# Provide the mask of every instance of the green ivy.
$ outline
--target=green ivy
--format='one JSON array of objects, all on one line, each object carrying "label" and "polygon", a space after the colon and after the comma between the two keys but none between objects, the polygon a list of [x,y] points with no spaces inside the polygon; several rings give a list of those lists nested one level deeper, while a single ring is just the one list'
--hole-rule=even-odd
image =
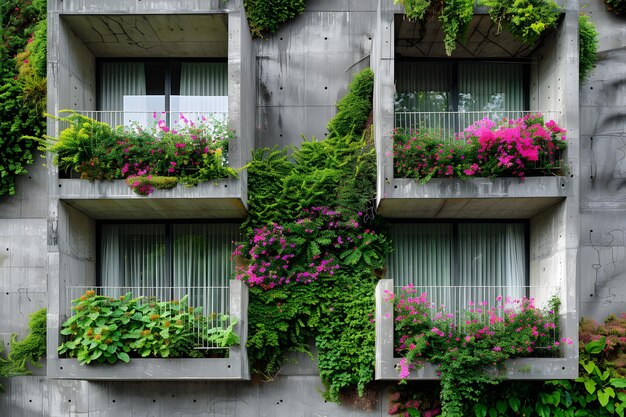
[{"label": "green ivy", "polygon": [[15,195],[15,183],[17,176],[25,174],[27,166],[33,163],[33,155],[38,145],[32,137],[41,137],[45,132],[45,120],[41,112],[45,107],[45,48],[46,44],[45,27],[46,7],[45,0],[26,1],[22,0],[7,0],[0,3],[0,14],[2,21],[2,41],[0,48],[0,195]]},{"label": "green ivy", "polygon": [[[31,314],[29,322],[29,332],[22,340],[18,340],[17,335],[13,334],[10,341],[10,347],[7,359],[0,359],[0,377],[9,377],[27,375],[32,373],[26,368],[29,364],[36,367],[41,367],[39,361],[45,356],[46,350],[47,309],[43,308]],[[0,385],[0,390],[4,390],[4,386]]]},{"label": "green ivy", "polygon": [[595,65],[597,59],[598,39],[598,33],[594,24],[587,15],[579,15],[579,78],[582,85],[588,78]]},{"label": "green ivy", "polygon": [[[374,288],[381,274],[384,257],[391,247],[381,233],[370,239],[376,225],[365,222],[364,213],[375,192],[376,162],[375,152],[367,126],[372,107],[373,73],[368,69],[356,75],[345,97],[338,103],[336,116],[329,122],[327,140],[306,140],[299,148],[256,150],[248,167],[249,195],[249,216],[243,227],[246,240],[236,251],[242,277],[251,283],[250,293],[248,354],[253,371],[270,379],[280,372],[288,352],[305,352],[312,356],[311,343],[315,344],[320,375],[326,387],[325,399],[338,402],[342,391],[356,389],[361,396],[374,375],[375,336],[373,318],[375,309]],[[259,281],[260,267],[274,271],[278,261],[296,276],[315,276],[308,283]],[[309,268],[311,264],[316,265],[326,259],[334,267],[322,268],[319,274]],[[262,239],[271,239],[275,234],[277,239],[270,242],[266,254],[257,243]],[[274,251],[288,257],[274,262],[270,258]],[[338,227],[328,224],[336,219],[342,224]],[[320,218],[313,216],[319,211],[326,213]],[[285,245],[283,253],[279,243],[282,237]]]},{"label": "green ivy", "polygon": [[467,31],[468,27],[473,15],[474,0],[445,0],[443,8],[439,17],[444,33],[444,44],[447,56],[450,56],[455,49],[457,40],[463,40]]},{"label": "green ivy", "polygon": [[277,31],[279,25],[294,18],[303,12],[305,7],[305,0],[244,0],[244,6],[251,32],[253,36],[262,38],[265,33],[273,33]]},{"label": "green ivy", "polygon": [[426,12],[431,5],[431,0],[394,0],[394,4],[400,4],[404,6],[405,12],[406,17],[410,20],[415,21],[419,21],[423,19]]}]

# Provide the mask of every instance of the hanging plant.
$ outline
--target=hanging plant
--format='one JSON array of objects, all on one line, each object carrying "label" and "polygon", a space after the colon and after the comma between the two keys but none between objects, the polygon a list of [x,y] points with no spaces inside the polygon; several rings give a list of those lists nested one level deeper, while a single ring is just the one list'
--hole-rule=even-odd
[{"label": "hanging plant", "polygon": [[464,39],[468,27],[473,15],[474,0],[446,0],[438,20],[441,22],[444,33],[444,42],[446,53],[449,57],[456,48],[456,41]]},{"label": "hanging plant", "polygon": [[498,26],[498,31],[501,31],[504,26],[515,38],[525,43],[530,45],[534,44],[545,30],[556,27],[556,23],[560,14],[560,7],[552,0],[484,0],[482,4],[491,8],[489,12],[492,19]]},{"label": "hanging plant", "polygon": [[427,10],[431,4],[431,0],[394,0],[394,4],[400,4],[404,6],[405,11],[405,15],[409,20],[414,21],[419,21],[423,19],[425,14]]},{"label": "hanging plant", "polygon": [[598,33],[594,24],[587,15],[579,15],[579,79],[581,84],[586,81],[594,67],[597,59],[598,37]]}]

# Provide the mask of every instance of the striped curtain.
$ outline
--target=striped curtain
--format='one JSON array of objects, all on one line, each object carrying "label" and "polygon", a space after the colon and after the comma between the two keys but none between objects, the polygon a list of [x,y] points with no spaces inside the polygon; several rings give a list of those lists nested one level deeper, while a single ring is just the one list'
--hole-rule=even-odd
[{"label": "striped curtain", "polygon": [[146,84],[144,63],[140,62],[103,62],[100,67],[99,82],[98,109],[105,111],[123,111],[123,97],[126,95],[146,95]]},{"label": "striped curtain", "polygon": [[459,105],[458,111],[524,111],[524,99],[523,66],[518,64],[474,62],[459,62],[458,67]]},{"label": "striped curtain", "polygon": [[182,63],[181,73],[180,96],[228,96],[228,71],[227,62],[221,63]]}]

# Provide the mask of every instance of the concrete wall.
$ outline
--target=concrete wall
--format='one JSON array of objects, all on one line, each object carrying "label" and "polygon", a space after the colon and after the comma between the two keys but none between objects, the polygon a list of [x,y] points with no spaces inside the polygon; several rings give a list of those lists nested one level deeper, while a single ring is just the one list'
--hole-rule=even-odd
[{"label": "concrete wall", "polygon": [[580,314],[601,321],[608,315],[626,311],[626,19],[607,12],[602,1],[594,0],[583,11],[596,24],[599,34],[598,62],[587,82],[581,85],[580,106],[581,129],[580,142],[580,173],[581,219],[580,231],[581,253],[579,261]]},{"label": "concrete wall", "polygon": [[[568,178],[567,199],[531,219],[531,276],[549,279],[556,269],[560,280],[577,280],[578,294],[565,294],[568,310],[598,319],[626,309],[626,27],[625,20],[606,13],[602,0],[593,0],[584,11],[596,22],[600,33],[599,64],[580,90],[580,134],[577,122],[577,77],[568,73],[577,67],[574,44],[558,44],[561,35],[570,40],[576,25],[574,13],[570,13],[550,44],[560,46],[537,54],[537,70],[545,75],[534,88],[539,102],[533,109],[560,103],[572,143],[568,155],[574,169]],[[323,138],[326,124],[353,74],[371,63],[376,74],[375,127],[379,139],[386,133],[382,126],[393,124],[393,59],[393,12],[399,9],[386,0],[308,0],[306,13],[266,39],[253,41],[247,36],[247,23],[240,12],[242,1],[180,0],[176,2],[179,12],[229,12],[229,25],[237,24],[240,49],[249,51],[231,59],[240,61],[238,73],[231,74],[239,80],[241,91],[239,127],[252,133],[241,142],[242,160],[254,146],[298,144],[302,135]],[[8,392],[0,395],[0,416],[181,416],[185,415],[280,416],[386,416],[385,391],[381,389],[373,411],[363,411],[324,402],[319,393],[323,388],[313,362],[298,356],[299,364],[289,364],[273,382],[97,382],[49,380],[43,375],[14,378],[5,383]],[[58,200],[56,173],[43,167],[40,160],[18,183],[18,195],[0,198],[0,337],[5,343],[10,333],[25,334],[28,314],[49,303],[49,326],[58,329],[62,295],[58,285],[66,273],[89,280],[93,272],[90,241],[94,221]],[[172,1],[118,0],[96,2],[84,0],[51,0],[50,49],[59,48],[60,53],[49,55],[49,90],[59,98],[51,101],[51,114],[65,107],[93,108],[95,93],[94,57],[58,16],[58,12],[82,10],[86,13],[161,13],[171,7]],[[379,164],[384,157],[382,141],[378,144]],[[384,176],[379,177],[379,199],[383,194]],[[574,11],[578,5],[568,1],[566,8]],[[580,173],[575,162],[580,157]]]}]

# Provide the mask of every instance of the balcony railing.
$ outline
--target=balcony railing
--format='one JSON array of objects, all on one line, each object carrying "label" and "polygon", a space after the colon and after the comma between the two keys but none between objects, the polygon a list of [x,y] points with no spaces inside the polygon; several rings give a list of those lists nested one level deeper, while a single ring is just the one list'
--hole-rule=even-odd
[{"label": "balcony railing", "polygon": [[[157,128],[160,124],[174,130],[184,127],[189,122],[195,124],[202,123],[209,124],[213,121],[227,122],[228,116],[227,112],[180,111],[172,112],[150,112],[128,111],[87,111],[82,110],[73,112],[107,124],[113,128],[119,127],[132,128]],[[66,122],[60,119],[57,128],[56,136],[70,125]]]},{"label": "balcony railing", "polygon": [[486,118],[496,122],[506,119],[516,119],[521,118],[529,114],[542,114],[545,122],[552,120],[559,123],[560,112],[556,111],[479,111],[457,112],[401,112],[395,111],[395,128],[404,130],[406,132],[413,130],[422,130],[426,129],[430,131],[432,135],[439,136],[441,140],[454,139],[455,134],[462,131],[474,123]]},{"label": "balcony railing", "polygon": [[[71,286],[66,288],[66,294],[68,302],[66,313],[68,318],[74,314],[69,301],[78,299],[88,291],[94,291],[95,295],[99,295],[114,298],[118,298],[130,293],[133,298],[142,297],[140,303],[153,303],[159,301],[169,302],[174,300],[178,301],[187,296],[188,306],[194,308],[201,307],[204,320],[203,326],[190,326],[188,331],[192,338],[196,349],[217,349],[222,348],[214,343],[208,341],[205,332],[208,328],[223,327],[230,325],[230,318],[225,322],[219,319],[224,315],[231,315],[230,287],[226,286],[202,287],[140,287],[88,286]],[[173,303],[161,303],[162,312],[157,313],[161,316],[168,311],[168,306],[173,306]]]},{"label": "balcony railing", "polygon": [[504,285],[498,286],[415,286],[411,285],[406,287],[394,286],[393,291],[396,296],[402,292],[404,288],[408,288],[414,296],[419,296],[426,292],[426,299],[431,303],[430,314],[431,320],[440,317],[446,318],[446,314],[450,314],[448,318],[456,328],[463,329],[465,325],[467,313],[473,312],[480,313],[475,316],[486,320],[490,317],[486,314],[481,314],[492,310],[495,316],[503,318],[505,310],[518,308],[522,299],[533,299],[533,304],[538,308],[547,308],[551,297],[559,295],[560,286],[508,286]]}]

